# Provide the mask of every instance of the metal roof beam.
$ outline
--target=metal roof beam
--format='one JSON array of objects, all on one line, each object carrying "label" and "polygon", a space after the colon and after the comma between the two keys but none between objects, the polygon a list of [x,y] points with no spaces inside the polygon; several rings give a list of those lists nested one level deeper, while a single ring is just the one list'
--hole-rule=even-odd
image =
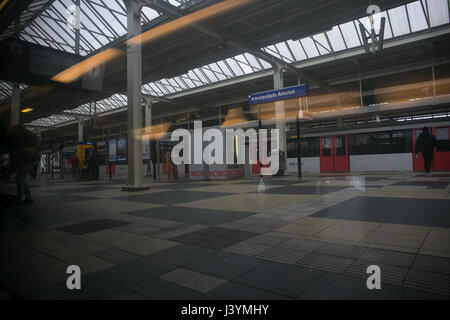
[{"label": "metal roof beam", "polygon": [[[251,44],[212,27],[206,27],[200,24],[194,24],[193,28],[218,40],[224,41],[236,48],[248,52],[261,59],[268,62],[273,66],[279,66],[289,72],[304,80],[308,80],[331,92],[335,91],[333,87],[310,73],[300,70],[278,58],[265,52],[259,48]],[[166,2],[159,0],[146,0],[145,2],[151,7],[156,10],[159,11],[172,18],[178,18],[187,14],[184,11]]]}]

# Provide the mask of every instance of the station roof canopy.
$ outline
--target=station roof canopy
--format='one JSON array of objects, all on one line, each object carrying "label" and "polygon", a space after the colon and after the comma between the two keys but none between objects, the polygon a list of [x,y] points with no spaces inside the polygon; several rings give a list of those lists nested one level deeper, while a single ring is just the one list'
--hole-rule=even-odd
[{"label": "station roof canopy", "polygon": [[[248,79],[269,74],[273,62],[286,66],[305,82],[332,91],[329,77],[318,68],[323,58],[330,58],[335,66],[346,52],[361,51],[363,46],[362,36],[359,27],[360,22],[370,31],[370,24],[366,12],[370,1],[364,0],[317,1],[285,0],[255,0],[246,5],[157,39],[143,44],[142,91],[144,95],[159,99],[162,105],[169,106],[166,99],[171,99],[181,105],[189,106],[209,103],[205,95],[203,101],[190,99],[190,94],[215,90],[214,99],[233,98],[220,93],[220,85],[239,84],[241,79]],[[126,51],[127,30],[127,17],[124,3],[120,0],[33,0],[24,2],[9,13],[9,24],[0,24],[0,40],[12,36],[17,32],[22,40],[73,54],[75,50],[75,29],[67,25],[75,4],[80,1],[80,55],[87,58],[110,48]],[[60,86],[27,87],[26,83],[22,84],[22,103],[33,108],[33,112],[23,115],[24,119],[31,125],[39,127],[51,127],[73,122],[77,116],[89,116],[92,112],[92,102],[96,101],[96,115],[109,114],[114,111],[126,109],[126,53],[106,63],[102,92],[75,90]],[[374,17],[375,27],[379,28],[380,17],[386,17],[385,43],[443,30],[437,36],[447,36],[449,32],[449,0],[422,0],[416,1],[394,0],[378,0],[378,4],[382,11]],[[211,0],[146,0],[141,18],[143,32],[162,26],[176,19],[212,6],[223,1]],[[3,80],[0,84],[0,105],[8,105],[11,93],[11,86]],[[395,58],[402,61],[401,53],[396,52]]]}]

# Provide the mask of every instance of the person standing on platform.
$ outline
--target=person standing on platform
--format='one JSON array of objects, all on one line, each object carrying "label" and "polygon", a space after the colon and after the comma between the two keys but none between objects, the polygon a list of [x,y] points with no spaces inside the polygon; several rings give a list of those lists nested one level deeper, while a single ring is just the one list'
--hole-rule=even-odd
[{"label": "person standing on platform", "polygon": [[434,149],[437,145],[437,140],[435,136],[429,132],[428,127],[424,127],[421,134],[417,137],[415,151],[417,158],[417,153],[421,152],[423,156],[424,160],[424,167],[426,176],[431,176],[431,166],[433,161]]},{"label": "person standing on platform", "polygon": [[37,163],[40,159],[41,141],[37,136],[29,131],[22,125],[14,125],[9,131],[9,150],[11,158],[11,163],[14,169],[16,169],[17,191],[17,200],[19,204],[29,204],[33,203],[33,200],[30,189],[26,181],[27,175],[31,174]]}]

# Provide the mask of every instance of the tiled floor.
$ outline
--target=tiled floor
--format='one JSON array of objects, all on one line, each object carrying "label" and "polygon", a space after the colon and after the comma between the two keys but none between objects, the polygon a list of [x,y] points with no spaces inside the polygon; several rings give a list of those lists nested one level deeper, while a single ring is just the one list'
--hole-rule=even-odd
[{"label": "tiled floor", "polygon": [[[441,174],[429,177],[417,174],[386,174],[305,176],[301,182],[294,176],[269,178],[264,180],[265,192],[258,192],[260,179],[179,183],[149,181],[151,190],[135,193],[122,192],[123,180],[88,182],[39,180],[31,183],[35,201],[34,205],[0,208],[0,288],[15,298],[30,299],[348,299],[450,299],[450,174]],[[66,288],[66,267],[73,264],[80,266],[82,273],[82,291],[71,291]],[[367,290],[367,268],[370,264],[381,267],[382,290]],[[6,186],[6,190],[13,190],[14,186]]]}]

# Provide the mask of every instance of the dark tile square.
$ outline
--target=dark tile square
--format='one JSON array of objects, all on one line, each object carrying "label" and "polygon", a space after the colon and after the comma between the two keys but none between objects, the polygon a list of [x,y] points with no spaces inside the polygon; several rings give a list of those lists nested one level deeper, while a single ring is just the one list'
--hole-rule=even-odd
[{"label": "dark tile square", "polygon": [[450,208],[450,200],[426,199],[400,198],[366,197],[357,197],[320,211],[312,215],[314,217],[320,217],[361,221],[412,225],[442,227],[450,228],[450,222],[449,216]]},{"label": "dark tile square", "polygon": [[129,195],[121,197],[115,199],[122,200],[130,201],[145,202],[167,205],[180,204],[185,202],[189,202],[207,199],[226,196],[227,194],[223,193],[207,192],[194,191],[186,190],[175,190],[168,192],[162,192],[146,194],[136,195]]},{"label": "dark tile square", "polygon": [[191,263],[201,260],[217,252],[217,250],[189,245],[181,244],[176,246],[160,251],[149,256],[152,259],[161,260],[177,266],[186,266]]},{"label": "dark tile square", "polygon": [[254,300],[252,301],[261,300],[285,300],[289,298],[253,288],[235,283],[230,282],[212,291],[205,295],[202,299],[209,300]]},{"label": "dark tile square", "polygon": [[384,299],[400,299],[402,295],[404,288],[399,286],[390,285],[383,283],[381,285],[381,290],[369,290],[366,283],[367,279],[365,278],[357,278],[345,275],[328,272],[315,283],[304,293],[299,297],[302,299],[325,300],[325,299],[340,300]]},{"label": "dark tile square", "polygon": [[225,228],[217,227],[211,227],[209,228],[204,229],[194,232],[197,234],[199,234],[207,236],[221,236],[221,235],[229,232],[233,230]]},{"label": "dark tile square", "polygon": [[234,230],[229,231],[229,232],[218,235],[219,237],[223,238],[236,240],[243,241],[254,237],[260,234],[246,231]]},{"label": "dark tile square", "polygon": [[59,230],[70,233],[78,235],[94,232],[102,230],[114,228],[122,226],[128,224],[128,222],[106,219],[96,219],[98,220],[93,220],[76,224],[65,226],[58,228]]},{"label": "dark tile square", "polygon": [[195,245],[208,248],[220,250],[228,247],[238,242],[240,242],[240,240],[231,239],[227,239],[218,237],[210,237],[205,240],[201,241],[195,243]]},{"label": "dark tile square", "polygon": [[46,191],[44,192],[59,194],[81,193],[85,193],[88,195],[89,192],[101,191],[106,190],[112,190],[117,188],[115,188],[109,187],[105,185],[91,185],[88,187],[82,187],[66,188],[51,190]]},{"label": "dark tile square", "polygon": [[445,296],[429,292],[408,288],[407,287],[402,297],[403,300],[450,300],[450,296]]},{"label": "dark tile square", "polygon": [[448,185],[449,183],[445,181],[401,181],[393,184],[390,186],[421,186],[438,189],[445,189]]},{"label": "dark tile square", "polygon": [[230,222],[250,216],[252,213],[245,212],[229,211],[206,209],[194,208],[175,206],[167,206],[163,207],[142,210],[124,213],[127,214],[150,218],[157,218],[189,223],[210,225]]},{"label": "dark tile square", "polygon": [[129,288],[133,286],[148,280],[148,279],[159,276],[168,272],[175,270],[177,267],[165,261],[164,261],[149,256],[145,257],[142,257],[98,272],[93,274],[104,281],[117,284],[123,287]]},{"label": "dark tile square", "polygon": [[185,183],[175,182],[173,183],[169,183],[162,186],[160,187],[164,189],[169,189],[178,190],[195,188],[202,187],[215,186],[219,184],[211,184],[198,182],[198,183],[192,182],[194,183]]},{"label": "dark tile square", "polygon": [[169,240],[173,241],[186,244],[194,244],[203,241],[205,241],[210,238],[207,236],[193,233],[189,233],[183,235],[172,238]]},{"label": "dark tile square", "polygon": [[175,284],[170,282],[163,279],[156,278],[152,278],[148,280],[135,286],[131,287],[131,290],[149,299],[156,300],[192,300],[200,298],[202,294],[193,290]]},{"label": "dark tile square", "polygon": [[233,282],[275,293],[281,295],[294,298],[298,297],[301,294],[322,276],[325,272],[317,270],[304,268],[280,263],[266,262],[233,280]]},{"label": "dark tile square", "polygon": [[[291,180],[264,178],[263,177],[264,184],[267,185],[286,185],[286,186],[294,184],[298,184],[300,182],[297,180]],[[257,179],[250,180],[246,181],[244,181],[240,184],[247,184],[258,185],[260,184],[260,180],[259,178]]]},{"label": "dark tile square", "polygon": [[264,193],[271,194],[318,194],[322,195],[327,194],[345,189],[347,187],[329,186],[285,186],[283,187],[273,188],[264,190]]},{"label": "dark tile square", "polygon": [[50,196],[40,196],[34,197],[34,203],[37,204],[44,204],[49,203],[62,204],[72,202],[84,201],[93,200],[97,200],[98,198],[89,196],[89,192],[87,192],[86,195],[80,196],[82,195],[75,195],[63,193],[55,193],[54,195]]},{"label": "dark tile square", "polygon": [[97,273],[89,274],[82,277],[82,290],[68,290],[65,282],[51,288],[41,290],[27,297],[27,299],[40,300],[85,300],[102,299],[112,294],[125,289],[123,285],[113,282]]},{"label": "dark tile square", "polygon": [[254,268],[264,262],[264,260],[244,256],[227,252],[219,252],[209,256],[202,260],[193,263],[188,266],[189,269],[223,279],[227,280],[231,280],[249,270]]}]

